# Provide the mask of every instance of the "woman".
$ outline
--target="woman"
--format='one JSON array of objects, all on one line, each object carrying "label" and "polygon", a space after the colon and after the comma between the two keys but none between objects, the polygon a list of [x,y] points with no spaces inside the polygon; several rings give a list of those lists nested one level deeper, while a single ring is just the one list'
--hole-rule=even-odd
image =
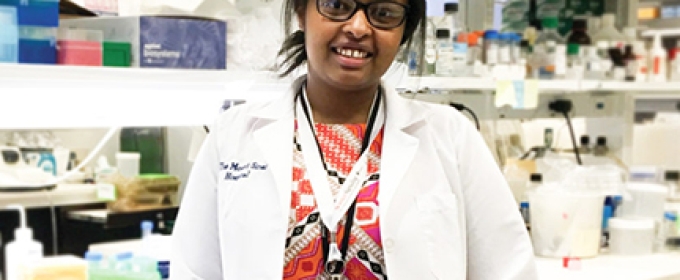
[{"label": "woman", "polygon": [[482,139],[467,119],[451,108],[402,99],[393,90],[381,87],[381,79],[402,46],[408,46],[415,31],[425,18],[425,0],[286,0],[287,24],[294,15],[302,29],[289,37],[282,49],[285,75],[306,64],[308,74],[297,80],[283,99],[268,103],[240,105],[229,110],[218,119],[196,161],[190,177],[175,229],[171,276],[177,279],[535,279],[531,245],[510,191]]}]

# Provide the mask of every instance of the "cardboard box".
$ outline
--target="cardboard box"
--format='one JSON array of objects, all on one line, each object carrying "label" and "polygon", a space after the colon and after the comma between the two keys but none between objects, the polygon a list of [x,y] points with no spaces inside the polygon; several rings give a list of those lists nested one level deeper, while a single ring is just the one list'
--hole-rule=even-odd
[{"label": "cardboard box", "polygon": [[155,16],[141,16],[137,17],[101,17],[77,19],[66,19],[61,21],[61,28],[73,28],[95,30],[102,30],[104,37],[104,41],[123,42],[131,42],[132,50],[132,67],[155,68],[215,69],[226,69],[226,22],[212,19],[179,17]]}]

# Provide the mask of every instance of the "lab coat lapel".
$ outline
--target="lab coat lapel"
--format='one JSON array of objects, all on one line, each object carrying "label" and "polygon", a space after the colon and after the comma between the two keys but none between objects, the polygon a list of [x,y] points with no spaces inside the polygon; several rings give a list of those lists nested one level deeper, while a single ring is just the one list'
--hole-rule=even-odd
[{"label": "lab coat lapel", "polygon": [[279,194],[282,217],[287,221],[289,213],[291,196],[293,149],[294,121],[294,98],[296,93],[300,86],[300,82],[296,82],[286,95],[282,99],[274,101],[254,111],[252,115],[255,121],[254,127],[254,138],[268,165],[276,185]]},{"label": "lab coat lapel", "polygon": [[419,139],[411,134],[410,128],[424,120],[425,112],[419,112],[414,107],[409,105],[409,101],[401,97],[394,91],[388,90],[386,94],[386,116],[383,147],[382,146],[381,167],[380,188],[379,197],[381,217],[386,215],[394,195],[412,163],[420,144]]}]

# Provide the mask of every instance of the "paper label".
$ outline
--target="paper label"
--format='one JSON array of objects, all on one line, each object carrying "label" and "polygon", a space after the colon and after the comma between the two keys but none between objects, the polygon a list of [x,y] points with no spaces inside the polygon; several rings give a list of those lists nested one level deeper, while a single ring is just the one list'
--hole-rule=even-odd
[{"label": "paper label", "polygon": [[97,199],[103,201],[115,201],[116,199],[116,189],[115,185],[111,184],[98,184],[97,187]]}]

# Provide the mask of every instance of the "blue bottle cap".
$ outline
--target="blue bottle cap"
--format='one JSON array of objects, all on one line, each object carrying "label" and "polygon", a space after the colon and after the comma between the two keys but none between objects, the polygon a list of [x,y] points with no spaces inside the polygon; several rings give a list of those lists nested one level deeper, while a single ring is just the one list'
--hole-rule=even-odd
[{"label": "blue bottle cap", "polygon": [[529,202],[521,202],[520,205],[521,208],[529,208]]},{"label": "blue bottle cap", "polygon": [[140,226],[143,231],[146,230],[150,231],[153,230],[153,222],[146,220],[141,222],[141,226]]},{"label": "blue bottle cap", "polygon": [[484,33],[484,37],[485,39],[489,39],[493,37],[493,39],[498,39],[498,31],[494,30],[489,30]]},{"label": "blue bottle cap", "polygon": [[116,255],[116,260],[118,261],[122,261],[127,260],[132,258],[133,256],[132,252],[124,252]]},{"label": "blue bottle cap", "polygon": [[665,212],[664,214],[664,218],[667,220],[673,221],[673,222],[677,221],[677,214],[674,212]]},{"label": "blue bottle cap", "polygon": [[103,259],[103,255],[102,254],[98,252],[94,252],[88,251],[87,253],[86,251],[84,258],[88,261],[100,261]]}]

